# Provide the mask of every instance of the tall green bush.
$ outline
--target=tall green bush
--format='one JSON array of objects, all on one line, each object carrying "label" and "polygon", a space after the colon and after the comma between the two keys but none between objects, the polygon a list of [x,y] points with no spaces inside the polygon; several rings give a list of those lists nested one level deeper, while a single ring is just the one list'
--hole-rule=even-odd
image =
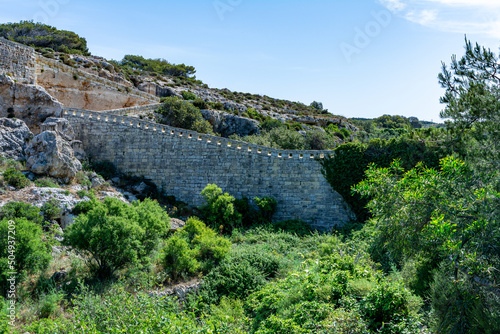
[{"label": "tall green bush", "polygon": [[223,193],[221,188],[214,184],[208,184],[200,194],[205,197],[206,205],[201,208],[203,212],[206,220],[210,225],[210,226],[216,230],[222,229],[223,232],[229,233],[236,227],[241,226],[242,218],[241,214],[236,211],[234,204],[235,198],[227,193]]},{"label": "tall green bush", "polygon": [[10,278],[9,272],[17,272],[15,281],[18,285],[27,275],[32,274],[47,268],[51,258],[50,250],[48,244],[43,241],[43,235],[41,227],[36,223],[30,221],[25,218],[16,218],[12,220],[6,219],[0,220],[0,284],[1,294],[5,296],[9,284],[7,280]]}]

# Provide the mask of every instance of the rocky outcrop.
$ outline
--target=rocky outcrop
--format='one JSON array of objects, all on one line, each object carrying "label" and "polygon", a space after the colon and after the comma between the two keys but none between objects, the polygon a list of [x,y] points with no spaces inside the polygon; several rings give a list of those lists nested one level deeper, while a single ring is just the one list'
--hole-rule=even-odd
[{"label": "rocky outcrop", "polygon": [[0,117],[15,117],[23,120],[33,133],[37,134],[40,132],[39,125],[47,118],[51,116],[61,116],[62,104],[56,100],[42,87],[37,85],[18,83],[8,76],[4,75],[0,75]]},{"label": "rocky outcrop", "polygon": [[29,142],[33,137],[33,135],[29,129],[23,121],[16,119],[0,118],[0,155],[10,159],[19,160],[25,160],[25,149]]},{"label": "rocky outcrop", "polygon": [[74,132],[72,127],[68,120],[64,119],[66,118],[48,117],[40,127],[41,131],[54,131],[66,141],[71,142],[74,138]]},{"label": "rocky outcrop", "polygon": [[159,97],[164,97],[175,96],[181,98],[182,98],[182,95],[173,90],[172,88],[168,87],[163,87],[155,83],[148,81],[139,84],[137,88],[140,90],[149,94],[155,95]]},{"label": "rocky outcrop", "polygon": [[203,117],[214,127],[214,132],[219,133],[224,137],[228,137],[233,134],[236,134],[242,137],[255,134],[259,132],[259,127],[258,129],[259,122],[251,119],[238,116],[224,112],[212,110],[201,110]]},{"label": "rocky outcrop", "polygon": [[82,167],[81,163],[75,158],[73,150],[69,143],[67,142],[54,131],[45,131],[35,137],[27,148],[26,153],[27,158],[26,167],[32,172],[39,175],[46,175],[67,181],[71,180]]}]

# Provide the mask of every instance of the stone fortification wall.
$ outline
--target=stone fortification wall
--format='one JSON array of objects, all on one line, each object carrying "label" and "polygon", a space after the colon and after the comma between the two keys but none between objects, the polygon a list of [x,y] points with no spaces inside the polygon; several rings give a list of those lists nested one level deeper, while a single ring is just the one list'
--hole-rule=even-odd
[{"label": "stone fortification wall", "polygon": [[33,84],[36,82],[36,57],[34,49],[14,42],[12,42],[0,37],[0,74],[5,74],[22,83]]},{"label": "stone fortification wall", "polygon": [[110,114],[122,116],[129,116],[147,113],[152,112],[154,112],[159,109],[162,105],[161,103],[156,103],[154,104],[125,108],[116,109],[112,110],[105,110],[104,112],[108,114]]},{"label": "stone fortification wall", "polygon": [[82,141],[86,152],[92,159],[113,161],[120,170],[152,180],[168,194],[173,195],[179,200],[195,205],[203,205],[203,199],[199,194],[207,184],[214,183],[237,198],[272,196],[278,201],[278,207],[275,219],[279,220],[292,219],[302,219],[318,229],[328,230],[335,225],[341,225],[354,217],[340,195],[334,192],[322,174],[320,162],[316,161],[333,152],[329,151],[289,151],[277,150],[250,144],[143,121],[139,119],[76,109],[66,109],[63,113],[73,126],[77,138]]},{"label": "stone fortification wall", "polygon": [[81,108],[98,111],[122,108],[141,105],[146,105],[159,102],[159,98],[141,91],[126,86],[72,67],[57,61],[40,56],[37,56],[37,84],[43,87],[53,96],[67,107]]}]

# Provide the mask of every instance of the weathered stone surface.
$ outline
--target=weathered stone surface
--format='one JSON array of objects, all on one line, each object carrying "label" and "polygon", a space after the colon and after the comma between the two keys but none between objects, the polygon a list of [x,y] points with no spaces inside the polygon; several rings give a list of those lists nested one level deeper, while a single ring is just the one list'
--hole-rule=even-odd
[{"label": "weathered stone surface", "polygon": [[185,222],[179,219],[173,218],[171,218],[170,221],[170,226],[171,224],[170,231],[170,232],[174,232],[178,230],[183,228],[186,224]]},{"label": "weathered stone surface", "polygon": [[149,94],[155,95],[159,97],[164,97],[175,96],[181,98],[182,98],[182,95],[173,90],[172,88],[168,87],[163,87],[153,82],[147,81],[139,84],[137,88],[142,91],[143,91]]},{"label": "weathered stone surface", "polygon": [[11,78],[4,75],[0,75],[0,117],[15,117],[23,120],[33,133],[37,134],[40,132],[39,127],[41,123],[51,116],[60,116],[62,109],[62,105],[45,91],[42,87],[36,85],[17,83]]},{"label": "weathered stone surface", "polygon": [[71,142],[74,138],[74,132],[72,127],[68,120],[64,119],[66,118],[48,117],[40,127],[41,131],[54,131],[66,141]]},{"label": "weathered stone surface", "polygon": [[259,127],[258,129],[259,122],[251,119],[238,116],[224,112],[220,111],[210,110],[200,110],[203,116],[214,128],[214,132],[219,133],[224,137],[228,137],[233,134],[236,134],[242,137],[255,134],[259,132]]},{"label": "weathered stone surface", "polygon": [[35,137],[27,148],[26,151],[27,160],[26,165],[29,170],[38,175],[48,175],[52,177],[68,180],[72,179],[82,168],[81,163],[75,158],[74,153],[69,143],[65,141],[53,131],[45,131]]},{"label": "weathered stone surface", "polygon": [[4,157],[16,160],[24,160],[25,156],[24,151],[29,142],[33,137],[33,135],[29,129],[23,121],[5,118],[0,118],[0,155],[4,156]]}]

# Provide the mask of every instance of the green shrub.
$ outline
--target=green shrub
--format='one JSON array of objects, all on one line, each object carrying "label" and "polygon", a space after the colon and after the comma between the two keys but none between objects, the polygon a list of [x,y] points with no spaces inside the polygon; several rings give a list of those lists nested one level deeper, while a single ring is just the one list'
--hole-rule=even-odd
[{"label": "green shrub", "polygon": [[163,258],[163,265],[171,275],[174,281],[181,277],[187,276],[188,274],[193,275],[198,271],[200,265],[196,258],[198,252],[194,249],[190,249],[189,244],[186,240],[176,234],[168,239],[163,250],[164,257]]},{"label": "green shrub", "polygon": [[182,91],[182,93],[181,94],[184,100],[196,100],[197,97],[193,92],[189,91]]},{"label": "green shrub", "polygon": [[14,220],[18,218],[24,218],[42,227],[43,221],[43,215],[41,215],[39,208],[28,203],[22,202],[10,202],[0,208],[0,220],[5,219],[10,220]]},{"label": "green shrub", "polygon": [[276,211],[277,206],[277,202],[274,198],[270,197],[264,197],[260,198],[255,196],[254,201],[255,203],[259,209],[259,212],[262,217],[264,221],[270,222],[272,218],[272,217]]},{"label": "green shrub", "polygon": [[74,179],[76,183],[84,187],[89,187],[91,186],[91,182],[89,178],[87,177],[86,173],[82,171],[78,171]]},{"label": "green shrub", "polygon": [[209,108],[208,104],[204,100],[198,99],[197,99],[192,102],[192,103],[196,108],[203,109],[207,109]]},{"label": "green shrub", "polygon": [[269,119],[262,122],[261,122],[259,126],[262,131],[267,132],[277,128],[285,128],[286,126],[284,123],[279,120],[275,119]]},{"label": "green shrub", "polygon": [[163,117],[161,122],[170,126],[182,128],[208,134],[214,134],[212,126],[204,119],[199,109],[189,102],[181,100],[175,97],[165,97],[162,107],[158,111]]},{"label": "green shrub", "polygon": [[62,210],[60,207],[60,202],[56,199],[53,198],[45,202],[41,208],[41,210],[46,220],[50,221],[61,218]]},{"label": "green shrub", "polygon": [[64,293],[53,290],[49,293],[42,296],[39,301],[39,314],[40,318],[50,318],[58,315],[61,301],[62,301],[64,297]]},{"label": "green shrub", "polygon": [[284,221],[279,221],[274,223],[273,225],[277,231],[278,230],[279,230],[295,234],[301,236],[307,235],[311,233],[312,231],[311,226],[304,222],[305,221],[297,220],[288,220]]},{"label": "green shrub", "polygon": [[236,211],[234,207],[234,203],[235,199],[227,193],[223,193],[222,189],[214,184],[208,184],[200,194],[205,197],[206,205],[201,208],[207,221],[214,229],[218,230],[222,227],[223,232],[229,233],[236,227],[241,225],[242,218],[241,214]]},{"label": "green shrub", "polygon": [[[14,271],[18,273],[16,277],[16,284],[20,284],[26,276],[47,268],[51,258],[50,250],[47,243],[43,243],[42,230],[39,225],[24,218],[17,218],[13,220],[14,224],[12,224],[12,220],[4,219],[0,222],[0,288],[1,294],[5,296],[9,285],[7,280],[10,276],[7,274]],[[15,238],[15,244],[11,243],[13,235]],[[13,252],[16,259],[9,258]]]},{"label": "green shrub", "polygon": [[65,234],[64,244],[72,247],[81,252],[91,255],[88,265],[100,278],[110,277],[117,270],[144,259],[152,251],[162,237],[166,236],[169,228],[170,219],[166,213],[157,203],[147,199],[142,202],[137,201],[130,206],[117,199],[107,197],[103,203],[92,199],[93,206],[91,210],[78,216],[73,224],[66,229]]},{"label": "green shrub", "polygon": [[305,144],[306,148],[312,150],[329,150],[333,149],[337,146],[338,142],[337,138],[325,132],[317,131],[309,131],[306,133]]},{"label": "green shrub", "polygon": [[54,188],[58,188],[60,187],[59,184],[52,179],[48,177],[44,177],[34,181],[35,185],[38,187],[45,187]]},{"label": "green shrub", "polygon": [[12,167],[13,168],[8,168],[3,174],[4,181],[11,186],[17,188],[24,188],[30,185],[30,181],[19,171],[16,169]]},{"label": "green shrub", "polygon": [[350,206],[356,215],[359,221],[364,222],[370,217],[369,211],[365,208],[368,202],[367,198],[362,198],[358,193],[351,192],[351,187],[357,184],[365,178],[365,171],[370,163],[374,163],[380,167],[387,167],[397,158],[401,159],[404,168],[407,169],[414,167],[418,162],[423,162],[429,167],[437,167],[439,164],[439,159],[446,155],[447,149],[435,143],[425,142],[403,138],[383,140],[371,140],[368,144],[354,143],[345,143],[336,148],[333,156],[321,160],[324,175],[334,190],[338,192],[346,201]]}]

